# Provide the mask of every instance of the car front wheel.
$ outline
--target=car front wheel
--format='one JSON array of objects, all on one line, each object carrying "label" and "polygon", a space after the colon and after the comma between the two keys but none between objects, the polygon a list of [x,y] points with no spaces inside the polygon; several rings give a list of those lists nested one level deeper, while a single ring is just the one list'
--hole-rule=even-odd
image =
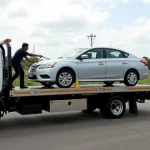
[{"label": "car front wheel", "polygon": [[125,76],[124,83],[126,86],[135,86],[138,82],[138,75],[137,71],[133,70],[131,70],[127,72]]},{"label": "car front wheel", "polygon": [[72,70],[68,69],[62,69],[62,70],[58,72],[56,79],[56,85],[61,88],[68,88],[72,86],[75,80],[75,76]]}]

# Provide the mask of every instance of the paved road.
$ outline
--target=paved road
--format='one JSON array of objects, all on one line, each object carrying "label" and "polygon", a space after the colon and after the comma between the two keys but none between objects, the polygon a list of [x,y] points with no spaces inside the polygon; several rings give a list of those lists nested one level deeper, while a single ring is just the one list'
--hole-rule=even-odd
[{"label": "paved road", "polygon": [[88,116],[79,112],[74,112],[61,114],[51,114],[45,113],[41,115],[27,116],[21,116],[15,113],[13,113],[0,120],[0,149],[3,150],[65,150],[128,150],[149,150],[150,148],[150,102],[146,104],[140,104],[140,115],[137,117],[131,115],[127,113],[125,117],[121,119],[117,120],[110,120],[102,118],[102,116],[96,113],[92,116]]}]

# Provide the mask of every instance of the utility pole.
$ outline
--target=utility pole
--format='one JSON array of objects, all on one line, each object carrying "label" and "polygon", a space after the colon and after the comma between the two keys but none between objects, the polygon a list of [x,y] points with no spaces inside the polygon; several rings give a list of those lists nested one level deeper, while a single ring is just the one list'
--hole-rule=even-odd
[{"label": "utility pole", "polygon": [[89,39],[90,45],[92,47],[94,43],[94,41],[96,37],[96,35],[90,34],[90,35],[86,37]]}]

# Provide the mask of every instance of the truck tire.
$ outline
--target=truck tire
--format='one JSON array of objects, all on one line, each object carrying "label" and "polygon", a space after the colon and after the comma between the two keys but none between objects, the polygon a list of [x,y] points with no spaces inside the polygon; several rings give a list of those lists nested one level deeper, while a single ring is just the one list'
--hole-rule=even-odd
[{"label": "truck tire", "polygon": [[103,116],[107,118],[115,119],[122,118],[124,116],[126,109],[126,105],[125,101],[122,97],[118,96],[112,96],[112,97],[105,101],[105,100],[103,101],[100,107],[100,111]]}]

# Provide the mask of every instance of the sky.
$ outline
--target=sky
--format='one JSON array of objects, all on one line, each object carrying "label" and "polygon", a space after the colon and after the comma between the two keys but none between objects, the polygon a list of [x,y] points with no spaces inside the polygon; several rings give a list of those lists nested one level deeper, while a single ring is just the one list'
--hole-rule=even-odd
[{"label": "sky", "polygon": [[21,46],[25,42],[29,43],[29,52],[33,52],[34,46],[35,48],[34,52],[49,58],[54,59],[74,49],[80,48],[84,48],[91,47],[87,36],[91,34],[97,35],[94,41],[94,47],[101,46],[105,46],[122,49],[135,55],[139,57],[145,56],[150,57],[150,0],[18,0],[0,0],[0,41],[10,37],[12,40],[11,44],[12,48],[12,56]]}]

